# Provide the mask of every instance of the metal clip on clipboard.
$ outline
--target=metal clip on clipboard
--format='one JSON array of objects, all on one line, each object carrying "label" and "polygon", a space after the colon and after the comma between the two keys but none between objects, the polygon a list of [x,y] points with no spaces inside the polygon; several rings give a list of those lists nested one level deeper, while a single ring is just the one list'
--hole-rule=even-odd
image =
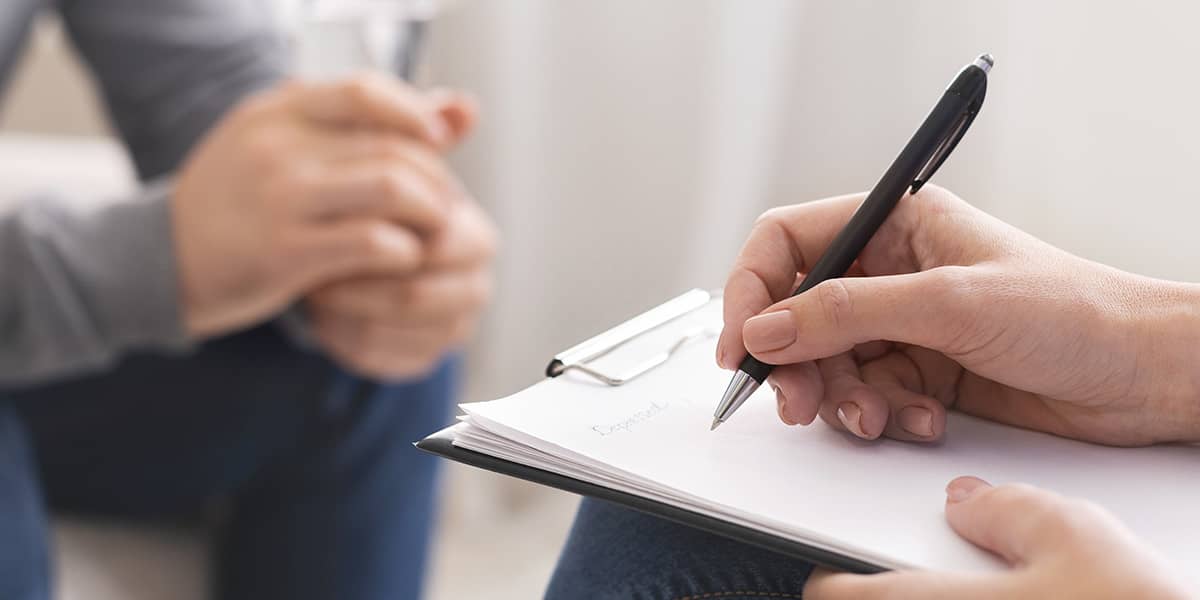
[{"label": "metal clip on clipboard", "polygon": [[582,373],[610,386],[620,386],[664,364],[678,351],[690,342],[716,335],[717,331],[712,328],[699,327],[686,332],[673,343],[624,372],[617,374],[611,374],[600,371],[592,366],[594,362],[644,335],[660,329],[702,308],[720,297],[720,293],[694,289],[556,355],[546,368],[546,377],[555,377],[571,371]]}]

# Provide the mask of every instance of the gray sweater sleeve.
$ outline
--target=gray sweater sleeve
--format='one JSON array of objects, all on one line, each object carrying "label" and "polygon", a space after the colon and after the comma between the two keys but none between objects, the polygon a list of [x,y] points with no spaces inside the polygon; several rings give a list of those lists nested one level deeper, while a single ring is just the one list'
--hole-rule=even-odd
[{"label": "gray sweater sleeve", "polygon": [[[181,322],[170,221],[170,185],[150,185],[132,197],[96,203],[72,202],[53,197],[29,198],[10,211],[0,213],[0,387],[30,384],[106,366],[130,350],[179,348],[187,346]],[[109,112],[143,179],[158,178],[174,170],[201,136],[242,98],[271,84],[286,73],[286,49],[263,2],[251,0],[61,0],[56,4],[71,38],[99,84]]]},{"label": "gray sweater sleeve", "polygon": [[288,50],[266,0],[59,0],[57,6],[71,39],[95,77],[115,126],[129,149],[142,179],[153,179],[176,169],[195,143],[240,99],[272,84],[287,73]]},{"label": "gray sweater sleeve", "polygon": [[102,367],[130,348],[178,349],[187,346],[178,307],[169,218],[169,185],[161,184],[148,187],[136,197],[89,205],[52,198],[31,198],[0,217],[0,385],[18,385]]}]

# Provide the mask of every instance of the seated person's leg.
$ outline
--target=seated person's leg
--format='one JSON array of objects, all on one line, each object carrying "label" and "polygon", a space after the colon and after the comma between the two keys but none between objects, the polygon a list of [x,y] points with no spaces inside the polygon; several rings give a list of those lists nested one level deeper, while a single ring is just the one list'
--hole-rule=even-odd
[{"label": "seated person's leg", "polygon": [[0,397],[0,598],[16,600],[49,600],[50,575],[48,553],[48,531],[32,455],[23,426],[9,402]]},{"label": "seated person's leg", "polygon": [[129,516],[167,516],[196,509],[212,498],[228,497],[232,510],[218,549],[219,596],[226,599],[403,598],[418,596],[430,526],[436,461],[414,450],[410,443],[449,420],[454,367],[449,362],[425,380],[402,385],[378,385],[346,374],[321,356],[297,350],[270,326],[210,343],[186,358],[133,357],[112,372],[21,392],[19,404],[35,446],[47,501],[56,509]]},{"label": "seated person's leg", "polygon": [[812,567],[808,563],[599,500],[585,498],[581,503],[577,516],[547,591],[546,598],[552,600],[577,598],[604,599],[660,599],[664,600],[712,598],[731,600],[774,598],[799,598],[805,581]]}]

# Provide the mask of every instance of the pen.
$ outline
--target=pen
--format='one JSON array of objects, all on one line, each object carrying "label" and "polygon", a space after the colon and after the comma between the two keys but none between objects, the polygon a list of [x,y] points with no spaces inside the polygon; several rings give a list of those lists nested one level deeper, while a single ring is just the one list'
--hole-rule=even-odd
[{"label": "pen", "polygon": [[[843,276],[907,190],[915,194],[943,163],[964,135],[980,109],[986,93],[987,75],[995,61],[989,54],[983,54],[961,70],[907,144],[864,201],[805,277],[793,295],[798,295],[826,280]],[[767,378],[773,367],[747,355],[740,364],[715,411],[711,429],[715,429],[731,417]]]}]

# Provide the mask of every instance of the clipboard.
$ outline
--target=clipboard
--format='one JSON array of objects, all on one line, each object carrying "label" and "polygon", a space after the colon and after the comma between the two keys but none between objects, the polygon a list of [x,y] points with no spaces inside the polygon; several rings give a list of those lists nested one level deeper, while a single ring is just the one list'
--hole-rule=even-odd
[{"label": "clipboard", "polygon": [[[888,570],[879,565],[661,502],[455,446],[453,428],[448,428],[415,443],[417,449],[460,463],[584,496],[592,497],[831,569],[867,574]],[[574,372],[606,386],[619,387],[667,363],[682,348],[692,342],[716,334],[705,327],[687,328],[678,335],[669,335],[666,342],[646,355],[634,357],[633,366],[614,372],[597,367],[597,361],[630,348],[635,341],[657,333],[719,300],[721,293],[693,289],[554,356],[546,366],[545,376],[557,377]]]}]

